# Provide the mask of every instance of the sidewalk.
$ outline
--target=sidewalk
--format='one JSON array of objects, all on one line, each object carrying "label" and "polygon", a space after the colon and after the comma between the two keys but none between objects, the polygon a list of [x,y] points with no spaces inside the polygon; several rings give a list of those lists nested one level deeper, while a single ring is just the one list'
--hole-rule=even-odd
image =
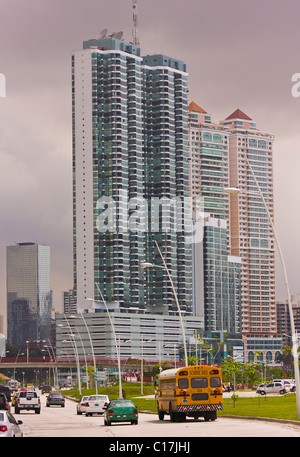
[{"label": "sidewalk", "polygon": [[248,391],[243,391],[237,390],[234,392],[233,390],[229,392],[223,392],[223,398],[231,398],[231,397],[234,393],[240,397],[254,397],[259,395],[256,392],[256,390]]}]

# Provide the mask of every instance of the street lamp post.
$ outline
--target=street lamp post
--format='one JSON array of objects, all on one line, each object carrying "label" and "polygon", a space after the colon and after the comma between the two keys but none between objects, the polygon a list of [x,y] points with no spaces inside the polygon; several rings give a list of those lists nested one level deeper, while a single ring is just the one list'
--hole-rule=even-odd
[{"label": "street lamp post", "polygon": [[[53,346],[49,338],[48,337],[47,341],[43,341],[47,344],[49,344],[50,349],[51,348],[53,360],[55,362],[57,362],[56,355],[55,351],[54,350]],[[59,385],[58,380],[58,370],[56,365],[55,369],[56,383],[57,387]],[[50,351],[49,350],[49,355],[50,355]],[[53,367],[53,371],[54,373],[54,369]],[[48,348],[46,349],[50,350]]]},{"label": "street lamp post", "polygon": [[[283,256],[277,235],[274,224],[272,219],[264,197],[259,184],[256,178],[250,163],[246,154],[244,152],[244,156],[252,176],[254,180],[260,196],[266,211],[269,222],[272,229],[275,241],[279,255],[282,267],[287,297],[290,317],[290,321],[292,337],[292,350],[294,366],[294,370],[296,390],[297,417],[300,418],[300,382],[298,360],[298,337],[295,328],[295,326],[291,298],[286,268]],[[236,188],[227,188],[223,191],[230,194],[237,194],[241,193],[240,189]]]},{"label": "street lamp post", "polygon": [[141,335],[141,395],[145,394],[144,393],[143,390],[143,386],[144,370],[143,361],[144,353],[143,348],[144,350],[144,343],[153,341],[153,338],[152,338],[148,340],[144,340],[144,335]]},{"label": "street lamp post", "polygon": [[70,333],[69,332],[70,339],[68,340],[62,340],[63,343],[69,343],[71,342],[74,351],[77,368],[77,377],[79,392],[81,396],[81,385],[80,370],[80,366],[78,353],[74,334]]},{"label": "street lamp post", "polygon": [[70,337],[70,340],[64,340],[61,342],[71,342],[71,343],[73,347],[75,357],[77,366],[77,375],[78,385],[80,396],[81,394],[81,388],[80,369],[80,365],[78,352],[76,343],[75,339],[75,335],[72,332],[72,330],[69,322],[65,314],[64,316],[68,326],[66,327],[65,327],[61,324],[58,324],[58,326],[62,328],[66,328],[70,331],[68,333]]},{"label": "street lamp post", "polygon": [[13,374],[14,380],[16,376],[16,373],[17,361],[19,356],[19,355],[24,355],[24,353],[22,353],[20,354],[20,353],[22,349],[19,349],[18,353],[16,357],[14,368]]},{"label": "street lamp post", "polygon": [[[58,385],[58,380],[56,384],[56,379],[58,379],[58,376],[56,376],[56,372],[57,368],[53,365],[52,370],[53,368],[53,380],[54,386]],[[55,360],[55,357],[51,355],[50,351],[48,346],[45,345],[44,347],[46,352],[47,349],[51,364],[53,362],[54,364]],[[44,349],[40,350],[43,352],[44,352]],[[50,368],[49,369],[50,371]]]},{"label": "street lamp post", "polygon": [[156,240],[155,239],[156,246],[158,250],[162,260],[164,266],[161,266],[157,265],[147,262],[142,262],[141,265],[142,267],[149,268],[153,267],[157,268],[164,269],[167,273],[173,292],[178,311],[181,328],[183,341],[184,349],[185,361],[185,365],[188,366],[187,349],[186,347],[185,334],[182,316],[180,307],[178,299],[174,285],[172,278],[160,249]]},{"label": "street lamp post", "polygon": [[[114,325],[106,302],[100,289],[97,283],[96,286],[101,297],[101,299],[105,306],[106,311],[108,315],[110,323],[112,328],[114,339],[117,357],[118,363],[119,383],[119,398],[123,398],[122,389],[122,380],[121,371],[120,352],[120,348],[117,341]],[[95,300],[91,298],[88,298],[87,301],[94,301],[95,303]]]},{"label": "street lamp post", "polygon": [[[84,323],[89,337],[90,345],[92,350],[92,354],[94,366],[94,372],[95,374],[97,370],[96,366],[96,362],[94,350],[93,346],[90,332],[88,326],[81,310],[78,310]],[[97,381],[95,381],[96,396],[98,394],[98,390]],[[69,316],[72,317],[78,317],[76,316]]]}]

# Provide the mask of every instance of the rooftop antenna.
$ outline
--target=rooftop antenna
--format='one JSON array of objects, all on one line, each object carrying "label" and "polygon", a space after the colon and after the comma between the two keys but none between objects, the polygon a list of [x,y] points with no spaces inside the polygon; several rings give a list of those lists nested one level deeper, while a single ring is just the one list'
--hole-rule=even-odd
[{"label": "rooftop antenna", "polygon": [[132,0],[133,18],[133,31],[132,29],[133,43],[134,45],[139,46],[140,44],[139,38],[138,35],[138,19],[137,8],[138,0]]}]

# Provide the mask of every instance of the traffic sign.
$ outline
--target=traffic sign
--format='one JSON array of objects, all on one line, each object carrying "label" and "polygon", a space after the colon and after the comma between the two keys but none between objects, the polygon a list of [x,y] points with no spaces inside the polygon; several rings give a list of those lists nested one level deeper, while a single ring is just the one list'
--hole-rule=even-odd
[{"label": "traffic sign", "polygon": [[106,372],[100,371],[94,371],[94,377],[95,381],[105,381],[106,379]]}]

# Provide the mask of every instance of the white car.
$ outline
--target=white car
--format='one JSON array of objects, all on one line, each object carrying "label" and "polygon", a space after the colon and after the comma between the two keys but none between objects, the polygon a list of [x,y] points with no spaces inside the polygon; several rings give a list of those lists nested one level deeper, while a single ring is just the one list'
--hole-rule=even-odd
[{"label": "white car", "polygon": [[110,403],[110,398],[106,395],[93,395],[89,396],[85,404],[85,416],[89,416],[93,414],[103,414],[104,412],[105,407]]},{"label": "white car", "polygon": [[23,435],[22,431],[19,426],[24,422],[20,421],[16,421],[14,417],[10,412],[3,410],[1,411],[0,412],[0,437],[23,437]]},{"label": "white car", "polygon": [[90,396],[82,396],[78,404],[77,405],[77,415],[82,415],[80,414],[85,413],[86,403],[89,397]]},{"label": "white car", "polygon": [[277,394],[275,393],[283,394],[287,392],[287,390],[282,382],[271,382],[273,383],[263,384],[259,385],[259,386],[256,391],[256,392],[262,394],[260,395],[264,395],[272,393]]}]

